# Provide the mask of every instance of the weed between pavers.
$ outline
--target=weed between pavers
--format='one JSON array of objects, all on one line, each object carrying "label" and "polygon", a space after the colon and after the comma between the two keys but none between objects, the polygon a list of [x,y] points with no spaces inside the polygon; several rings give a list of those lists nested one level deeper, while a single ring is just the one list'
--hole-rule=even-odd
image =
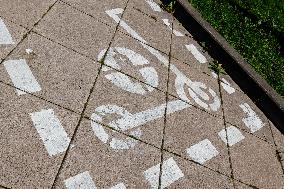
[{"label": "weed between pavers", "polygon": [[209,63],[209,69],[211,69],[213,71],[219,76],[222,74],[226,75],[226,73],[224,69],[222,68],[222,64],[221,64],[216,60],[212,61],[214,62]]},{"label": "weed between pavers", "polygon": [[170,13],[173,13],[175,9],[176,1],[177,0],[164,0],[161,6],[161,8]]}]

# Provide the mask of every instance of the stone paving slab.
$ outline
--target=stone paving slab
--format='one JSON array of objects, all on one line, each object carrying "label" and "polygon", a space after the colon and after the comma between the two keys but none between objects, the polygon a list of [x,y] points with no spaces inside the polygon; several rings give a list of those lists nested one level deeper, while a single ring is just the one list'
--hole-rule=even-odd
[{"label": "stone paving slab", "polygon": [[0,2],[1,6],[0,11],[0,16],[9,20],[13,21],[18,24],[29,29],[31,29],[35,23],[39,21],[41,18],[48,10],[51,5],[57,1],[55,0],[47,0],[43,1],[39,0],[26,0],[24,4],[21,0],[11,0],[13,1],[7,0],[1,0]]},{"label": "stone paving slab", "polygon": [[[4,62],[0,67],[0,80],[15,86],[20,82],[11,80],[13,73],[7,72],[10,65],[15,65],[16,61],[23,60],[28,65],[40,88],[33,94],[41,97],[47,100],[77,112],[81,112],[98,73],[100,66],[99,64],[83,56],[53,42],[36,34],[31,34],[26,38]],[[14,89],[13,96],[21,95]],[[27,53],[27,49],[31,49],[33,53]],[[28,93],[32,90],[26,89]],[[27,72],[23,71],[24,75]],[[13,68],[17,70],[17,67]],[[70,77],[71,74],[74,77]]]},{"label": "stone paving slab", "polygon": [[[106,79],[104,75],[100,75],[96,84],[93,92],[90,97],[90,101],[86,109],[85,116],[86,116],[102,124],[123,132],[127,134],[135,137],[160,148],[163,136],[164,118],[166,104],[166,94],[155,89],[152,91],[146,91],[147,95],[137,94],[123,90],[115,85],[110,80]],[[137,86],[145,87],[146,85],[132,79],[132,80]],[[97,128],[97,134],[103,141],[103,136]],[[132,149],[132,144],[128,147]],[[93,128],[97,127],[95,123]]]},{"label": "stone paving slab", "polygon": [[68,47],[80,53],[97,60],[97,57],[100,51],[107,48],[115,32],[115,28],[112,28],[100,22],[96,19],[85,14],[71,7],[64,3],[59,1],[46,15],[43,19],[34,30],[36,32],[42,35]]},{"label": "stone paving slab", "polygon": [[[232,189],[269,188],[278,189],[284,187],[284,137],[228,75],[215,75],[208,66],[212,59],[172,15],[159,8],[159,0],[135,0],[77,1],[71,0],[47,1],[29,0],[25,2],[0,0],[0,16],[4,24],[0,25],[0,55],[3,60],[0,66],[0,152],[0,188],[64,188],[68,189],[95,188],[123,189],[128,188],[227,188]],[[3,44],[11,41],[15,44]],[[26,36],[27,29],[32,29]]]},{"label": "stone paving slab", "polygon": [[[128,150],[113,149],[109,145],[102,142],[95,136],[92,130],[90,120],[84,119],[80,126],[73,144],[77,147],[70,151],[68,155],[61,171],[55,188],[66,188],[70,189],[75,188],[81,188],[79,186],[75,187],[74,182],[79,179],[76,175],[83,174],[88,175],[86,180],[92,180],[93,184],[88,184],[86,188],[110,188],[121,183],[127,188],[136,188],[138,187],[145,188],[149,187],[147,181],[144,177],[143,172],[149,168],[160,163],[160,150],[140,142],[137,143],[136,148]],[[104,128],[107,132],[112,134],[117,140],[111,143],[115,146],[119,146],[119,139],[134,140],[119,133],[114,132],[108,128]]]},{"label": "stone paving slab", "polygon": [[[0,120],[1,124],[0,141],[0,147],[1,151],[0,156],[0,185],[11,188],[50,188],[63,158],[63,153],[69,143],[70,137],[73,133],[78,121],[79,115],[73,113],[65,110],[59,107],[28,94],[18,97],[14,92],[15,89],[9,86],[0,83],[1,93],[0,91],[1,116]],[[43,124],[46,118],[44,115],[49,115],[56,127],[49,130],[48,125]],[[36,121],[36,114],[38,112],[41,112],[42,120]],[[64,138],[61,140],[57,140],[60,135]],[[51,135],[48,137],[48,132]],[[37,114],[40,117],[40,113]],[[53,139],[53,141],[48,141]],[[44,142],[46,146],[43,145]]]},{"label": "stone paving slab", "polygon": [[24,28],[15,24],[12,22],[6,19],[2,19],[0,16],[0,31],[2,34],[2,36],[0,38],[0,61],[2,61],[17,45],[21,40],[23,37],[27,32],[28,31]]}]

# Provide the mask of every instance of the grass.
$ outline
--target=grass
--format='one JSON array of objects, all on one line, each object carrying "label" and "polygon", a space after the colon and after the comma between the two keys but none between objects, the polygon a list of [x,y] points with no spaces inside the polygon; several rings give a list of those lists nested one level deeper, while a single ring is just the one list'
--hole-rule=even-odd
[{"label": "grass", "polygon": [[284,56],[281,52],[281,35],[283,35],[284,28],[284,19],[283,15],[284,9],[284,0],[188,0],[202,15],[246,60],[283,98],[284,96]]}]

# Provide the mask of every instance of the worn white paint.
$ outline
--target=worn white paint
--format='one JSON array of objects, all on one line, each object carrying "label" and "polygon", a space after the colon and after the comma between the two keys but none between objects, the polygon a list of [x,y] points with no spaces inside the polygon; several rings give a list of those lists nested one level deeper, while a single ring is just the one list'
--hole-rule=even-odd
[{"label": "worn white paint", "polygon": [[244,103],[239,105],[246,114],[248,116],[242,119],[242,120],[246,127],[248,127],[252,133],[253,133],[259,130],[263,127],[264,127],[264,123],[262,121],[256,113],[247,103]]},{"label": "worn white paint", "polygon": [[[225,91],[229,94],[233,94],[235,91],[235,90],[231,85],[226,79],[222,78],[221,81],[222,79],[221,85]],[[211,72],[211,73],[213,77],[213,78],[217,79],[218,77],[218,76],[215,72]]]},{"label": "worn white paint", "polygon": [[240,131],[240,130],[233,126],[231,126],[227,128],[227,133],[226,135],[226,131],[225,129],[221,130],[218,134],[221,139],[224,143],[229,144],[229,146],[232,146],[241,141],[245,138]]},{"label": "worn white paint", "polygon": [[30,114],[33,124],[42,140],[47,151],[50,156],[53,156],[63,152],[67,149],[70,142],[70,140],[66,132],[52,109],[51,109],[46,110],[44,109],[39,112],[35,112]]},{"label": "worn white paint", "polygon": [[75,176],[69,178],[64,181],[66,188],[71,189],[98,189],[93,181],[92,177],[91,177],[89,172],[87,171],[82,173],[81,173]]},{"label": "worn white paint", "polygon": [[173,28],[172,24],[170,23],[168,19],[162,19],[164,24],[172,31],[175,36],[179,37],[183,37],[185,35],[180,32],[174,29]]},{"label": "worn white paint", "polygon": [[[171,65],[170,70],[177,76],[176,81],[176,87],[180,88],[177,88],[177,92],[180,98],[189,102],[189,100],[184,90],[184,86],[187,86],[189,94],[197,104],[206,109],[209,110],[218,111],[216,110],[220,108],[220,100],[218,96],[216,94],[211,88],[207,88],[206,85],[200,82],[193,82],[179,70],[175,65]],[[133,38],[135,38],[139,40],[141,45],[146,49],[161,62],[164,66],[169,67],[169,59],[164,56],[157,50],[149,46],[147,42],[134,30],[129,26],[128,26],[126,22],[122,20],[121,19],[121,18],[117,15],[122,13],[123,9],[119,8],[118,9],[114,9],[106,11],[106,12],[110,17],[114,19],[115,22],[119,23],[121,27],[125,29]],[[209,100],[209,99],[208,95],[202,90],[208,90],[208,91],[213,98],[212,100],[213,102],[208,104],[208,102],[203,102]]]},{"label": "worn white paint", "polygon": [[26,94],[26,92],[32,93],[35,92],[41,91],[41,88],[31,71],[28,65],[24,59],[20,59],[18,60],[8,60],[4,62],[4,66],[10,77],[14,85],[14,86],[18,88],[17,91],[18,95]]},{"label": "worn white paint", "polygon": [[213,158],[214,157],[216,157],[219,153],[215,147],[214,148],[213,144],[207,139],[201,141],[196,144],[193,145],[187,149],[186,150],[187,155],[193,160],[201,164],[203,164],[207,161]]},{"label": "worn white paint", "polygon": [[[165,188],[169,186],[176,181],[185,176],[184,175],[183,173],[176,163],[173,158],[169,158],[168,160],[164,161],[162,166],[161,185],[161,189]],[[152,167],[145,171],[144,172],[144,176],[152,189],[158,189],[159,184],[160,164],[159,164]]]},{"label": "worn white paint", "polygon": [[198,49],[197,49],[195,45],[191,44],[189,45],[185,45],[186,47],[199,62],[200,63],[202,64],[207,63],[207,60],[205,56],[200,53]]},{"label": "worn white paint", "polygon": [[7,28],[7,27],[2,19],[0,17],[0,45],[7,45],[16,44],[13,41],[11,34],[10,34],[8,29]]},{"label": "worn white paint", "polygon": [[[137,65],[138,66],[148,65],[149,61],[141,55],[129,49],[122,47],[116,47],[114,48],[110,48],[106,56],[105,57],[104,64],[109,66],[115,69],[120,70],[123,68],[120,68],[129,62],[121,57],[116,61],[117,53],[126,56],[133,67],[138,70],[143,78],[145,83],[150,84],[148,85],[144,84],[140,82],[134,82],[131,78],[126,75],[119,72],[113,72],[105,75],[105,77],[115,85],[122,89],[135,94],[145,95],[148,91],[150,92],[154,90],[154,87],[157,87],[159,82],[158,79],[158,74],[153,67],[144,67],[138,69]],[[99,53],[98,60],[102,59],[106,51],[106,48]],[[106,73],[112,69],[105,66],[101,69]]]},{"label": "worn white paint", "polygon": [[235,90],[231,85],[226,79],[222,78],[221,81],[222,79],[221,85],[225,91],[229,94],[233,94],[235,91]]},{"label": "worn white paint", "polygon": [[160,7],[157,3],[152,0],[146,0],[146,1],[149,5],[153,11],[157,12],[161,12],[162,11]]},{"label": "worn white paint", "polygon": [[122,183],[120,183],[110,188],[111,189],[126,189],[126,186]]},{"label": "worn white paint", "polygon": [[33,52],[33,50],[29,48],[27,49],[26,50],[27,55],[28,54],[32,54]]},{"label": "worn white paint", "polygon": [[[136,128],[136,129],[130,132],[130,136],[131,135],[139,139],[142,135],[141,129],[136,127],[142,126],[149,122],[163,117],[165,112],[166,104],[162,104],[162,105],[140,112],[133,114],[129,112],[124,108],[116,105],[104,105],[97,107],[95,112],[91,116],[92,121],[91,126],[93,130],[95,135],[105,144],[109,142],[111,148],[116,149],[129,149],[134,147],[137,143],[137,141],[131,138],[127,137],[127,139],[123,139],[111,138],[109,134],[106,132],[104,127],[100,124],[103,120],[103,116],[111,115],[112,114],[116,114],[122,117],[107,124],[107,125],[113,128],[121,131],[125,131]],[[192,106],[180,100],[176,100],[168,102],[167,109],[167,115],[190,107]]]}]

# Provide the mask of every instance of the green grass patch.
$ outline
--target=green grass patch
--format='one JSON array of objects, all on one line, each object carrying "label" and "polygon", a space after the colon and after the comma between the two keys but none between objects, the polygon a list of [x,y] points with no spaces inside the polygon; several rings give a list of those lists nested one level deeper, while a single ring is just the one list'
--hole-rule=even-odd
[{"label": "green grass patch", "polygon": [[[265,19],[270,20],[274,18],[275,23],[279,21],[280,23],[276,25],[278,30],[282,30],[284,23],[280,21],[284,19],[273,15],[278,12],[270,13],[272,10],[268,11],[268,7],[259,0],[242,0],[188,0],[202,15],[244,58],[283,98],[284,96],[284,59],[283,54],[280,53],[280,45],[278,37],[273,31],[270,31],[265,28],[259,27],[259,20],[256,20],[246,13],[241,11],[239,6],[231,2],[232,1],[239,3],[243,2],[242,6],[249,7],[253,14],[257,14],[252,11],[264,12],[266,11],[269,13],[261,14]],[[279,8],[279,12],[283,11],[284,7]],[[256,9],[254,5],[257,5],[260,4]]]}]

